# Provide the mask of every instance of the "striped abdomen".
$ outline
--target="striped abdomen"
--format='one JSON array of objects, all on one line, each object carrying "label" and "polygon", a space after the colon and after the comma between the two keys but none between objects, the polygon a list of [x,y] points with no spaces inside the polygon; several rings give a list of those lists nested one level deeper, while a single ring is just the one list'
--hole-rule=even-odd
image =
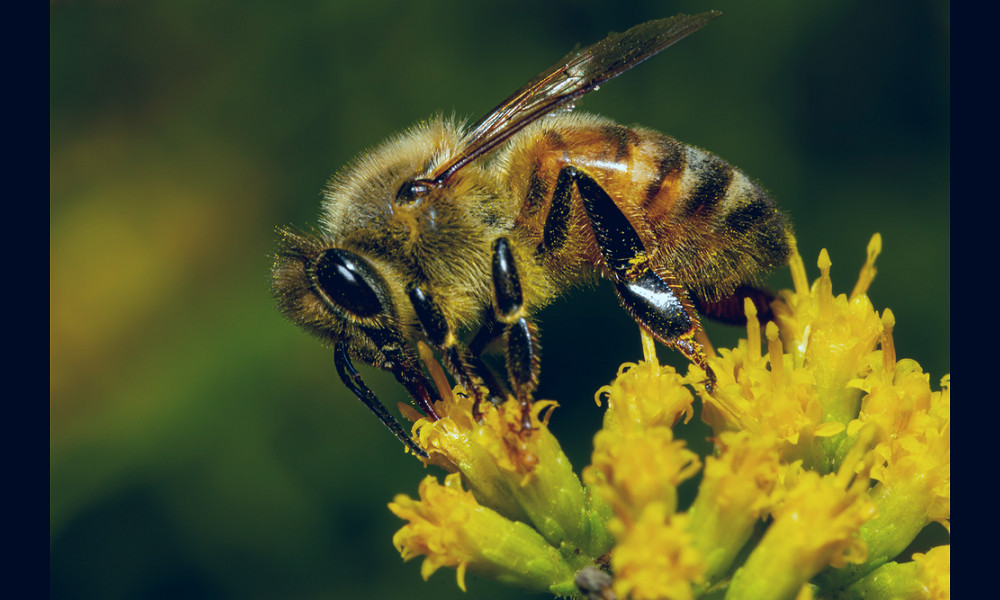
[{"label": "striped abdomen", "polygon": [[506,155],[510,190],[523,202],[515,227],[536,243],[536,258],[549,268],[559,270],[568,278],[588,265],[603,265],[579,195],[563,169],[569,165],[584,172],[600,184],[638,233],[653,264],[705,300],[727,295],[739,284],[754,280],[755,274],[786,262],[790,251],[788,224],[766,193],[743,173],[712,154],[650,130],[624,127],[600,117],[585,115],[564,115],[550,118],[520,134]]}]

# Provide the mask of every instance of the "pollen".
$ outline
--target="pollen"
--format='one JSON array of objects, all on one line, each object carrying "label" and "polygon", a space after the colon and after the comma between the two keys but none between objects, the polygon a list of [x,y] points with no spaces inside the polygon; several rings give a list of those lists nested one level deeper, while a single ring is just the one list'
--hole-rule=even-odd
[{"label": "pollen", "polygon": [[628,266],[625,272],[631,277],[637,277],[648,269],[649,261],[648,255],[643,251],[638,251],[636,255],[628,259]]}]

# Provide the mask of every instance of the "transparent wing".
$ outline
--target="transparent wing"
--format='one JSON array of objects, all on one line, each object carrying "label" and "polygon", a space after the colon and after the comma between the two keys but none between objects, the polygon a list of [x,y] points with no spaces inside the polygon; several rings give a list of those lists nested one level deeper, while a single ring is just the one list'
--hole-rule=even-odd
[{"label": "transparent wing", "polygon": [[466,143],[461,152],[438,168],[431,178],[437,184],[444,183],[458,170],[473,160],[488,152],[534,121],[594,90],[601,84],[637,65],[702,27],[721,14],[716,10],[692,16],[682,15],[648,22],[634,27],[622,33],[613,33],[603,40],[581,50],[572,52],[554,65],[531,80],[473,125],[466,137]]}]

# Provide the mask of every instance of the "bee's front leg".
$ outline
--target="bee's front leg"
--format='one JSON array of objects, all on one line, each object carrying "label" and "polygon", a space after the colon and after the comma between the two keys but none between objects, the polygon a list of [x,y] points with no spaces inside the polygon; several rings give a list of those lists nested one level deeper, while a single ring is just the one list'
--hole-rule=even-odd
[{"label": "bee's front leg", "polygon": [[709,378],[707,385],[710,390],[714,377],[701,345],[694,339],[700,329],[700,322],[684,287],[677,282],[670,273],[662,269],[654,270],[644,246],[636,230],[605,190],[592,178],[574,167],[566,167],[577,186],[601,253],[610,271],[621,303],[637,323],[661,342],[676,349],[705,371]]},{"label": "bee's front leg", "polygon": [[485,400],[484,389],[492,395],[497,394],[490,382],[485,380],[474,367],[481,361],[471,355],[467,349],[460,344],[439,305],[428,292],[418,285],[411,285],[407,292],[424,333],[431,345],[440,351],[444,359],[445,366],[458,384],[475,397],[474,416],[478,418],[479,404]]},{"label": "bee's front leg", "polygon": [[428,458],[426,452],[419,447],[405,431],[399,423],[388,411],[371,390],[364,383],[360,375],[351,363],[346,344],[338,341],[335,348],[335,364],[341,378],[350,391],[370,409],[389,430],[413,452],[420,457]]},{"label": "bee's front leg", "polygon": [[497,320],[505,326],[504,338],[506,347],[507,371],[517,397],[522,407],[522,424],[525,429],[530,429],[530,411],[531,395],[537,386],[540,368],[538,343],[534,324],[529,321],[525,310],[520,282],[509,241],[501,236],[493,244],[492,272],[494,289],[494,307]]}]

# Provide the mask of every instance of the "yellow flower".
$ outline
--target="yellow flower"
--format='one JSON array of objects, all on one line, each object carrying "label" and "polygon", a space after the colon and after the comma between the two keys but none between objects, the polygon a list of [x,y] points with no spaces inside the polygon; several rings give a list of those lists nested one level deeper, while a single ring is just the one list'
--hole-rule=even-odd
[{"label": "yellow flower", "polygon": [[804,470],[798,462],[786,467],[784,497],[772,508],[773,521],[742,567],[734,575],[726,598],[735,600],[745,598],[792,598],[815,575],[828,566],[841,567],[849,563],[863,562],[867,555],[866,547],[855,537],[861,526],[876,514],[874,506],[867,494],[869,468],[864,457],[871,455],[862,447],[857,449],[837,474],[821,475],[815,471]]},{"label": "yellow flower", "polygon": [[[857,385],[867,392],[858,419],[852,422],[849,430],[872,423],[884,433],[884,438],[875,449],[881,460],[873,470],[873,478],[879,481],[881,486],[898,490],[902,487],[908,486],[917,488],[903,496],[911,497],[917,495],[925,498],[922,504],[929,521],[937,521],[950,530],[950,375],[941,381],[941,391],[933,392],[929,384],[929,377],[914,360],[895,361],[894,355],[886,363],[892,365],[890,369],[877,369]],[[891,328],[887,328],[887,336],[891,340]]]},{"label": "yellow flower", "polygon": [[863,598],[867,600],[950,600],[950,544],[933,548],[926,553],[914,553],[912,561],[902,563],[890,562],[880,567],[853,584],[847,589],[846,598]]},{"label": "yellow flower", "polygon": [[605,503],[585,490],[556,439],[548,429],[547,421],[555,402],[538,400],[530,408],[531,429],[524,429],[521,405],[513,398],[498,406],[484,402],[479,421],[473,417],[473,399],[457,388],[455,394],[448,394],[434,407],[440,419],[434,422],[420,417],[413,425],[414,437],[429,456],[424,462],[460,472],[478,501],[510,519],[532,525],[551,544],[582,565],[602,555],[610,548],[611,539],[604,525],[610,513]]},{"label": "yellow flower", "polygon": [[609,558],[615,575],[614,590],[618,597],[640,599],[693,599],[693,585],[702,581],[706,565],[701,554],[690,542],[686,516],[675,513],[677,506],[677,485],[697,473],[701,464],[698,455],[686,448],[684,442],[674,439],[672,426],[684,416],[689,420],[692,414],[692,395],[682,384],[686,381],[672,368],[647,363],[623,365],[614,383],[599,390],[596,400],[606,397],[608,405],[603,428],[595,437],[592,464],[584,469],[584,481],[608,501],[616,516],[607,524],[617,542]]},{"label": "yellow flower", "polygon": [[920,565],[918,577],[928,591],[928,597],[934,600],[945,600],[950,598],[950,544],[933,548],[926,553],[914,553],[913,560]]},{"label": "yellow flower", "polygon": [[864,369],[868,353],[874,349],[882,331],[882,324],[866,293],[875,273],[874,262],[881,250],[881,235],[875,234],[869,243],[867,261],[850,296],[842,295],[834,296],[830,270],[832,263],[825,249],[821,252],[818,264],[822,275],[811,287],[807,286],[804,265],[796,251],[791,262],[795,291],[782,293],[783,302],[774,304],[775,315],[785,343],[791,349],[794,364],[808,366],[814,378],[817,395],[823,404],[823,420],[845,424],[856,415],[861,394],[845,385]]},{"label": "yellow flower", "polygon": [[398,495],[389,507],[393,513],[410,522],[395,534],[392,541],[405,560],[421,555],[426,556],[420,571],[426,581],[441,566],[457,567],[458,586],[465,591],[465,574],[467,569],[512,585],[561,594],[573,589],[572,581],[574,570],[556,549],[551,546],[533,529],[523,523],[513,522],[477,502],[470,492],[463,490],[458,473],[446,476],[444,485],[438,484],[434,477],[427,476],[419,486],[420,500],[416,501],[404,495]]},{"label": "yellow flower", "polygon": [[763,439],[771,439],[785,461],[803,460],[809,466],[826,463],[825,456],[817,440],[842,432],[845,428],[842,423],[825,421],[822,401],[812,369],[796,363],[792,354],[784,354],[784,345],[773,322],[767,326],[767,355],[762,355],[760,350],[761,336],[754,305],[747,299],[748,339],[733,350],[719,349],[720,356],[709,360],[718,380],[712,392],[702,392],[704,404],[702,417],[718,436],[725,431],[745,431]]},{"label": "yellow flower", "polygon": [[614,591],[619,598],[630,598],[634,600],[688,600],[694,597],[692,584],[701,582],[706,568],[703,556],[692,546],[686,515],[673,513],[664,502],[653,502],[646,505],[637,519],[629,528],[619,522],[612,527],[618,541],[611,555],[611,568],[615,575]]},{"label": "yellow flower", "polygon": [[596,404],[601,405],[603,399],[607,400],[608,407],[604,417],[603,431],[618,431],[661,426],[672,427],[682,418],[686,424],[693,416],[693,395],[683,384],[689,381],[669,366],[660,366],[654,362],[626,363],[622,365],[615,380],[609,385],[602,387],[595,396]]},{"label": "yellow flower", "polygon": [[891,348],[891,312],[887,317],[885,360],[867,377],[856,384],[866,392],[859,417],[850,424],[849,431],[865,426],[877,428],[882,438],[873,451],[877,459],[871,475],[878,482],[870,492],[880,514],[861,529],[861,536],[870,549],[870,560],[865,564],[847,569],[831,578],[838,581],[853,580],[898,556],[928,523],[937,521],[950,531],[950,377],[945,377],[938,392],[931,392],[928,377],[913,360],[896,361]]},{"label": "yellow flower", "polygon": [[627,434],[610,431],[601,431],[596,436],[592,465],[584,469],[584,481],[590,486],[599,490],[621,519],[634,520],[645,506],[652,502],[661,502],[672,512],[677,508],[676,486],[696,473],[701,465],[697,454],[685,448],[684,442],[674,440],[672,430],[666,427],[659,427]]},{"label": "yellow flower", "polygon": [[705,458],[704,475],[694,502],[688,511],[693,544],[705,557],[708,566],[706,576],[713,577],[725,573],[749,539],[762,513],[769,511],[774,502],[773,494],[780,469],[779,457],[773,440],[757,438],[746,432],[723,432],[716,441],[720,454]]}]

